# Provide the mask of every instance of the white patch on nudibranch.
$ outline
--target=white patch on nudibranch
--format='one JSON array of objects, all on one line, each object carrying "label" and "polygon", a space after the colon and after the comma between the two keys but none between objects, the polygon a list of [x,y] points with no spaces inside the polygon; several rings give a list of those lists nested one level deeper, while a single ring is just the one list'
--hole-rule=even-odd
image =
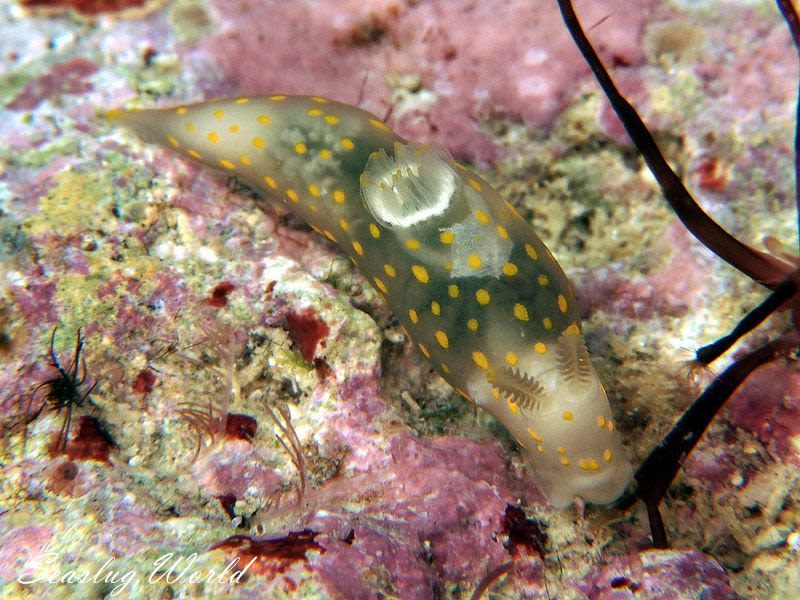
[{"label": "white patch on nudibranch", "polygon": [[429,148],[423,145],[394,143],[394,157],[390,156],[382,148],[370,156],[360,181],[362,194],[367,207],[378,222],[386,227],[410,227],[444,213],[450,205],[452,199],[461,187],[461,179],[451,166],[452,158],[445,150]]}]

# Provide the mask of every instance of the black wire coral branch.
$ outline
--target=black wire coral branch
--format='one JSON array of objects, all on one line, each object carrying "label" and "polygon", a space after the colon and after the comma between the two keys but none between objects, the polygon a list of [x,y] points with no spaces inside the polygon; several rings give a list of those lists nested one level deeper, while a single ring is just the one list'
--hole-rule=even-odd
[{"label": "black wire coral branch", "polygon": [[[800,270],[795,257],[785,256],[781,258],[759,251],[736,239],[704,212],[666,161],[650,132],[632,105],[622,96],[585,34],[569,0],[557,0],[564,20],[572,36],[626,130],[658,182],[666,199],[678,217],[694,236],[721,258],[755,281],[772,290],[771,294],[760,304],[746,315],[729,334],[697,351],[697,363],[708,365],[728,350],[740,339],[778,310],[787,309],[791,312],[790,328],[774,340],[756,348],[734,362],[704,390],[637,470],[635,474],[636,489],[618,502],[623,508],[640,498],[647,507],[653,542],[658,547],[667,547],[667,537],[659,506],[685,459],[695,446],[717,413],[738,387],[760,366],[783,357],[795,359],[800,343]],[[800,54],[800,20],[790,0],[775,0],[789,27],[795,45]],[[800,178],[800,90],[799,86],[795,135],[795,178],[798,227],[800,233],[800,190],[797,185]]]}]

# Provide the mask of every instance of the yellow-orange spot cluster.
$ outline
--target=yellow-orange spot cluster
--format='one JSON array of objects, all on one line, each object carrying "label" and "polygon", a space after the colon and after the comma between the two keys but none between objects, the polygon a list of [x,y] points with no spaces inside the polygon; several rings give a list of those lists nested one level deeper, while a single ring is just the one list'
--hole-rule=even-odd
[{"label": "yellow-orange spot cluster", "polygon": [[543,326],[546,330],[551,330],[553,327],[552,321],[549,317],[545,317],[542,322]]},{"label": "yellow-orange spot cluster", "polygon": [[329,160],[332,156],[332,151],[329,149],[324,149],[320,150],[320,158],[323,160]]},{"label": "yellow-orange spot cluster", "polygon": [[320,104],[324,104],[329,102],[330,101],[326,98],[319,96],[312,96],[311,99],[312,101]]},{"label": "yellow-orange spot cluster", "polygon": [[245,97],[239,97],[234,100],[235,105],[236,104],[244,104],[248,102],[249,102],[249,98]]},{"label": "yellow-orange spot cluster", "polygon": [[344,218],[340,218],[339,221],[339,227],[344,231],[348,231],[349,229],[349,225],[348,221]]},{"label": "yellow-orange spot cluster", "polygon": [[563,294],[559,294],[557,300],[558,305],[559,309],[562,313],[566,313],[568,309],[568,304],[566,299]]},{"label": "yellow-orange spot cluster", "polygon": [[412,273],[419,282],[427,284],[429,281],[429,275],[427,270],[424,266],[415,264],[411,267]]},{"label": "yellow-orange spot cluster", "polygon": [[198,160],[202,160],[202,155],[195,150],[193,149],[188,149],[187,152],[188,155]]},{"label": "yellow-orange spot cluster", "polygon": [[353,141],[349,138],[342,138],[341,143],[341,145],[342,149],[346,151],[350,151],[354,149],[354,145]]},{"label": "yellow-orange spot cluster", "polygon": [[430,358],[430,354],[427,348],[421,343],[419,343],[418,346],[421,352],[426,358]]},{"label": "yellow-orange spot cluster", "polygon": [[285,193],[288,198],[293,202],[298,202],[299,198],[299,197],[296,191],[290,188],[288,189],[287,189]]},{"label": "yellow-orange spot cluster", "polygon": [[391,131],[389,127],[384,123],[378,119],[370,118],[369,123],[376,128],[382,131],[388,132]]},{"label": "yellow-orange spot cluster", "polygon": [[441,330],[437,330],[435,334],[436,339],[440,346],[444,349],[449,349],[449,340],[447,334]]},{"label": "yellow-orange spot cluster", "polygon": [[489,216],[483,211],[479,210],[475,212],[475,217],[480,223],[484,224],[488,224],[490,220]]},{"label": "yellow-orange spot cluster", "polygon": [[539,256],[536,250],[531,244],[527,243],[524,246],[526,252],[530,258],[534,260],[538,260]]},{"label": "yellow-orange spot cluster", "polygon": [[339,116],[329,114],[324,117],[324,119],[327,123],[331,125],[335,125],[339,123],[340,121]]},{"label": "yellow-orange spot cluster", "polygon": [[266,185],[272,189],[276,189],[277,187],[277,183],[275,179],[269,176],[264,176],[263,179]]},{"label": "yellow-orange spot cluster", "polygon": [[508,239],[509,235],[507,231],[502,225],[498,225],[497,228],[498,233],[502,239]]},{"label": "yellow-orange spot cluster", "polygon": [[262,137],[258,136],[258,137],[253,138],[252,143],[253,146],[257,148],[262,149],[266,146],[264,139]]},{"label": "yellow-orange spot cluster", "polygon": [[528,321],[529,319],[527,308],[523,305],[519,303],[516,303],[513,308],[513,312],[516,319],[522,321]]},{"label": "yellow-orange spot cluster", "polygon": [[376,239],[379,239],[381,234],[379,227],[374,223],[370,223],[369,226],[369,230],[372,237]]},{"label": "yellow-orange spot cluster", "polygon": [[238,125],[236,124],[232,124],[229,128],[230,133],[234,134],[238,133],[239,129],[240,129]]},{"label": "yellow-orange spot cluster", "polygon": [[515,403],[509,400],[507,403],[508,408],[511,413],[515,415],[518,414],[518,405]]},{"label": "yellow-orange spot cluster", "polygon": [[387,294],[388,290],[386,286],[382,280],[377,277],[374,277],[374,282],[376,286],[379,290],[385,294]]},{"label": "yellow-orange spot cluster", "polygon": [[387,263],[388,264],[384,264],[384,268],[383,266],[384,271],[388,276],[393,278],[396,277],[396,269],[391,265]]},{"label": "yellow-orange spot cluster", "polygon": [[337,204],[341,204],[345,203],[346,198],[345,194],[342,190],[338,189],[337,189],[335,190],[334,190],[332,195],[334,200]]},{"label": "yellow-orange spot cluster", "polygon": [[191,132],[189,133],[193,133],[196,131],[196,127],[194,123],[192,122],[188,122],[186,126],[187,131]]},{"label": "yellow-orange spot cluster", "polygon": [[572,336],[580,334],[580,329],[578,325],[574,323],[568,326],[564,331],[565,335]]},{"label": "yellow-orange spot cluster", "polygon": [[434,315],[439,316],[441,313],[441,308],[440,304],[436,301],[432,301],[431,306],[431,311]]},{"label": "yellow-orange spot cluster", "polygon": [[413,309],[410,309],[408,312],[409,318],[413,324],[417,324],[418,322],[418,316],[417,312]]},{"label": "yellow-orange spot cluster", "polygon": [[441,243],[447,245],[452,244],[455,238],[455,234],[451,231],[442,231],[439,236]]},{"label": "yellow-orange spot cluster", "polygon": [[212,143],[218,143],[220,139],[220,137],[218,133],[214,131],[213,131],[208,134],[208,141]]},{"label": "yellow-orange spot cluster", "polygon": [[223,118],[224,118],[224,111],[222,110],[217,110],[213,112],[215,118],[219,120]]},{"label": "yellow-orange spot cluster", "polygon": [[406,245],[409,249],[414,250],[418,250],[421,246],[421,242],[420,244],[419,240],[413,239],[409,239],[407,240],[406,241]]},{"label": "yellow-orange spot cluster", "polygon": [[482,191],[482,187],[480,183],[476,180],[471,178],[468,181],[469,185],[474,189],[479,192],[481,192]]},{"label": "yellow-orange spot cluster", "polygon": [[570,465],[571,464],[569,459],[565,457],[562,457],[560,460],[561,464],[566,467],[569,467]]},{"label": "yellow-orange spot cluster", "polygon": [[477,270],[482,266],[482,261],[480,257],[476,254],[470,254],[467,261],[470,268]]},{"label": "yellow-orange spot cluster", "polygon": [[513,352],[508,352],[506,355],[506,361],[510,366],[514,366],[518,363],[518,359],[517,355]]},{"label": "yellow-orange spot cluster", "polygon": [[185,107],[178,107],[175,112],[177,113],[175,114],[181,115],[186,114],[187,110],[187,108]]},{"label": "yellow-orange spot cluster", "polygon": [[606,420],[604,416],[598,416],[597,419],[597,423],[599,428],[605,428],[606,424]]},{"label": "yellow-orange spot cluster", "polygon": [[313,183],[308,185],[308,189],[310,194],[314,197],[318,197],[321,195],[321,191],[318,185],[317,185]]},{"label": "yellow-orange spot cluster", "polygon": [[537,282],[542,286],[547,286],[549,282],[549,280],[548,276],[544,274],[540,274],[537,278]]},{"label": "yellow-orange spot cluster", "polygon": [[459,295],[459,289],[457,285],[455,284],[450,284],[448,287],[448,295],[452,298],[457,298]]},{"label": "yellow-orange spot cluster", "polygon": [[573,413],[570,411],[565,411],[562,416],[563,420],[568,421],[573,421],[574,417]]},{"label": "yellow-orange spot cluster", "polygon": [[264,115],[260,115],[257,119],[259,123],[265,125],[270,123],[272,119],[268,116]]},{"label": "yellow-orange spot cluster", "polygon": [[172,136],[167,136],[167,140],[169,144],[173,146],[175,149],[180,148],[180,145],[176,138]]},{"label": "yellow-orange spot cluster", "polygon": [[352,245],[355,251],[359,256],[363,256],[363,254],[364,254],[362,245],[357,241],[352,241]]},{"label": "yellow-orange spot cluster", "polygon": [[240,155],[239,159],[242,164],[245,165],[249,165],[252,163],[251,162],[250,158],[246,155]]},{"label": "yellow-orange spot cluster", "polygon": [[608,463],[612,461],[613,456],[611,451],[607,448],[604,452],[603,457],[604,461]]},{"label": "yellow-orange spot cluster", "polygon": [[534,439],[537,443],[541,444],[542,442],[542,438],[535,432],[532,429],[528,428],[527,430],[532,439]]},{"label": "yellow-orange spot cluster", "polygon": [[516,276],[519,270],[517,266],[513,263],[507,261],[503,267],[502,271],[505,276],[511,277]]},{"label": "yellow-orange spot cluster", "polygon": [[288,97],[285,95],[273,95],[269,97],[270,100],[277,101],[282,101],[286,99]]},{"label": "yellow-orange spot cluster", "polygon": [[220,164],[220,165],[226,169],[230,170],[234,170],[235,169],[235,165],[230,160],[224,159],[219,160]]},{"label": "yellow-orange spot cluster", "polygon": [[302,142],[297,142],[294,146],[294,152],[300,155],[306,154],[308,150],[306,145]]},{"label": "yellow-orange spot cluster", "polygon": [[580,459],[578,464],[580,469],[587,471],[600,471],[600,465],[596,459]]},{"label": "yellow-orange spot cluster", "polygon": [[484,306],[489,304],[491,299],[489,292],[487,290],[480,288],[482,289],[477,290],[475,294],[478,304]]},{"label": "yellow-orange spot cluster", "polygon": [[323,110],[316,108],[312,108],[307,111],[308,116],[319,116],[323,114]]},{"label": "yellow-orange spot cluster", "polygon": [[539,354],[545,354],[547,351],[547,345],[542,342],[538,342],[534,344],[534,350]]},{"label": "yellow-orange spot cluster", "polygon": [[472,352],[472,357],[475,364],[480,368],[484,370],[487,370],[489,366],[488,361],[486,357],[482,352],[478,351]]}]

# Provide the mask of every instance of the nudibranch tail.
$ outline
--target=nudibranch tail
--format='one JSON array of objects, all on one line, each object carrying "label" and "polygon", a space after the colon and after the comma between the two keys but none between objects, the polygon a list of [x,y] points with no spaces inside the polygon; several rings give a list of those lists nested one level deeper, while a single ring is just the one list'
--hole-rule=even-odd
[{"label": "nudibranch tail", "polygon": [[267,196],[281,200],[306,219],[316,231],[338,244],[384,297],[419,350],[454,388],[496,417],[525,449],[552,504],[567,505],[578,495],[593,503],[610,503],[622,493],[632,477],[605,393],[584,346],[573,290],[560,267],[527,222],[477,174],[457,162],[445,151],[405,141],[371,113],[320,97],[275,95],[200,103],[163,110],[113,111],[107,116],[131,128],[144,139],[164,145],[185,156],[233,174]]}]

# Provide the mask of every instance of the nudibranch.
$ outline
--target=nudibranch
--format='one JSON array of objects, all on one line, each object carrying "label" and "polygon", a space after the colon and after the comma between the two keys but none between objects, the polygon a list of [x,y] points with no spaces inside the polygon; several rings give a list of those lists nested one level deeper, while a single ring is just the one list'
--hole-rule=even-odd
[{"label": "nudibranch", "polygon": [[607,396],[590,361],[584,342],[573,290],[561,268],[527,221],[484,180],[441,149],[403,140],[382,121],[366,111],[317,96],[274,95],[223,100],[156,110],[110,111],[109,118],[119,120],[146,141],[164,145],[192,159],[223,170],[269,197],[279,198],[321,234],[338,245],[382,295],[420,351],[459,393],[496,417],[527,452],[545,494],[554,506],[567,506],[577,496],[594,503],[608,503],[618,498],[632,478],[632,471],[615,428]]}]

